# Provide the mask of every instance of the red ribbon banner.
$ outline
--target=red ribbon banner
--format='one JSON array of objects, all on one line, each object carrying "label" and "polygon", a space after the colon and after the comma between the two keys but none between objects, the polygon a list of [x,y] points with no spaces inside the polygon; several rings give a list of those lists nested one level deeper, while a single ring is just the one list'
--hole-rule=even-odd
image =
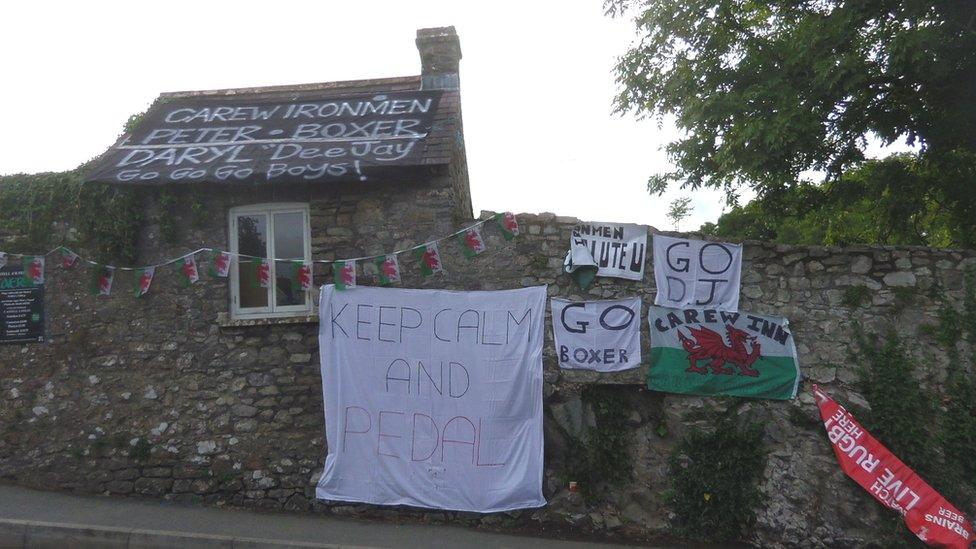
[{"label": "red ribbon banner", "polygon": [[853,479],[885,506],[902,514],[907,527],[920,539],[930,546],[957,549],[969,549],[973,528],[962,513],[945,499],[862,427],[849,412],[814,384],[812,389],[828,436],[840,465],[844,472]]}]

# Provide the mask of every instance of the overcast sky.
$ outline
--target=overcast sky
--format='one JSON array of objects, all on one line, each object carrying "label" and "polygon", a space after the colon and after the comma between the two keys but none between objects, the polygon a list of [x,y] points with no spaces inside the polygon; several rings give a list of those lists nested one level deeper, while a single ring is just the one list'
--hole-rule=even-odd
[{"label": "overcast sky", "polygon": [[664,215],[670,201],[678,196],[693,196],[694,213],[680,228],[689,230],[718,217],[724,203],[718,192],[687,193],[674,188],[662,197],[646,194],[647,175],[669,169],[662,147],[676,136],[674,128],[610,114],[615,88],[611,67],[635,36],[631,21],[605,18],[601,1],[400,1],[312,2],[282,1],[54,2],[35,0],[31,2],[4,2],[0,8],[0,69],[4,83],[0,92],[5,121],[0,137],[0,174],[67,170],[102,152],[115,141],[129,115],[145,110],[160,92],[331,81],[420,74],[420,61],[414,42],[416,28],[455,25],[462,45],[461,92],[474,211],[552,212],[595,221],[626,221],[671,228]]}]

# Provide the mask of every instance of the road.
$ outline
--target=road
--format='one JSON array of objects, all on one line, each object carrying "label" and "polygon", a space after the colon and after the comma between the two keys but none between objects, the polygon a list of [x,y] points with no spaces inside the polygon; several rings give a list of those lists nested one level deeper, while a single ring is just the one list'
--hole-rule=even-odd
[{"label": "road", "polygon": [[398,548],[402,547],[548,549],[595,549],[608,544],[557,540],[492,533],[446,525],[400,524],[325,516],[258,512],[127,498],[113,498],[40,491],[0,484],[0,547],[226,547],[230,548],[251,547],[367,547]]}]

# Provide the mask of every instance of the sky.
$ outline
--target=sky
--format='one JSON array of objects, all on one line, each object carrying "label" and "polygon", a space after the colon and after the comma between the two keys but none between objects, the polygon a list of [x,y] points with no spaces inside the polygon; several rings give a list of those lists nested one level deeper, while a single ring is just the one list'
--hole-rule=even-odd
[{"label": "sky", "polygon": [[665,215],[669,202],[679,196],[692,196],[693,213],[680,227],[689,230],[721,214],[723,202],[720,193],[671,190],[662,197],[646,193],[646,177],[670,168],[661,147],[678,135],[672,126],[612,114],[612,99],[617,88],[611,68],[635,36],[632,21],[604,17],[601,1],[561,2],[551,0],[474,2],[447,1],[263,2],[232,1],[104,2],[59,2],[37,1],[3,3],[0,11],[0,70],[5,84],[0,90],[5,122],[0,137],[0,174],[68,170],[101,153],[115,141],[129,115],[145,110],[160,92],[304,83],[420,74],[420,62],[414,41],[417,28],[455,25],[462,45],[461,93],[474,211],[554,212],[591,221],[633,222],[671,229]]}]

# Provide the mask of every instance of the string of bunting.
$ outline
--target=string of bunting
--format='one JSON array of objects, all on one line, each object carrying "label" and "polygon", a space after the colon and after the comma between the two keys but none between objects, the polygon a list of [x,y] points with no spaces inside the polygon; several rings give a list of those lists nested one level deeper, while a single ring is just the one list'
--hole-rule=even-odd
[{"label": "string of bunting", "polygon": [[22,258],[24,278],[35,285],[44,284],[45,262],[47,256],[59,252],[63,268],[70,269],[82,262],[92,267],[91,291],[92,295],[111,295],[116,271],[135,272],[134,296],[138,298],[148,293],[158,268],[179,263],[181,283],[186,287],[197,282],[200,277],[196,256],[207,252],[210,256],[210,274],[215,277],[228,277],[232,260],[237,257],[239,266],[246,263],[253,269],[253,285],[267,289],[271,285],[270,262],[283,263],[291,266],[290,277],[302,291],[308,291],[312,286],[313,264],[332,264],[334,281],[338,290],[356,287],[357,262],[370,261],[376,266],[378,279],[381,285],[387,286],[401,281],[398,255],[411,252],[420,265],[420,274],[425,277],[444,272],[438,244],[453,239],[459,244],[466,258],[475,258],[487,249],[480,228],[490,221],[498,225],[505,240],[511,240],[519,234],[519,225],[513,213],[503,212],[465,227],[449,235],[412,247],[377,256],[365,256],[335,260],[304,260],[269,258],[205,247],[153,265],[130,267],[107,265],[83,258],[65,246],[59,246],[42,255],[21,254],[0,252],[0,268],[4,267],[10,258]]}]

